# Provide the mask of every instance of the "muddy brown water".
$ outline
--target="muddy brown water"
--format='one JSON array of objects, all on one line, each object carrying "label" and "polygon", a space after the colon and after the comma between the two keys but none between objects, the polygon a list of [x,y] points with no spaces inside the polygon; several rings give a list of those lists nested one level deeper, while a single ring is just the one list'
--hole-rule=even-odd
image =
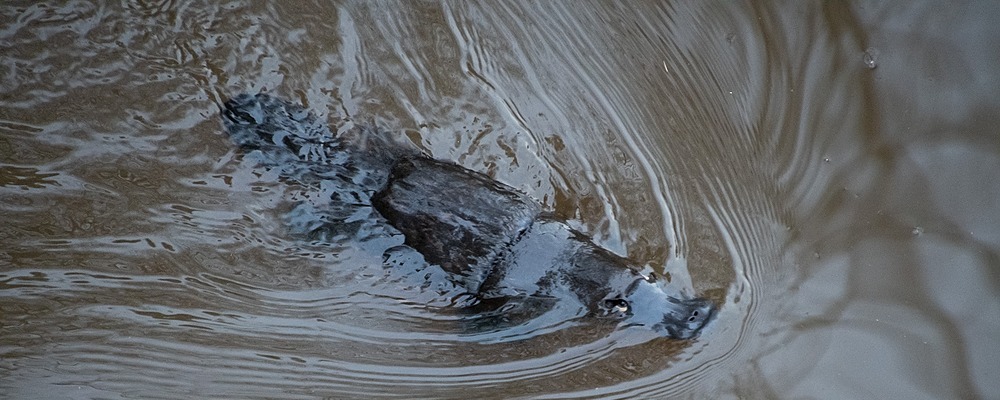
[{"label": "muddy brown water", "polygon": [[[1000,9],[995,2],[818,3],[644,2],[272,2],[13,2],[0,8],[0,398],[568,398],[997,398],[1000,360],[1000,127]],[[319,201],[311,190],[255,167],[223,136],[217,104],[234,94],[264,90],[302,102],[332,123],[367,120],[399,134],[436,157],[454,161],[518,187],[608,248],[669,276],[672,290],[711,297],[722,306],[716,321],[695,341],[665,341],[639,329],[542,318],[532,326],[490,332],[464,332],[441,290],[418,275],[385,268],[380,254],[399,240],[365,232],[350,240],[312,240],[289,228],[300,204]]]}]

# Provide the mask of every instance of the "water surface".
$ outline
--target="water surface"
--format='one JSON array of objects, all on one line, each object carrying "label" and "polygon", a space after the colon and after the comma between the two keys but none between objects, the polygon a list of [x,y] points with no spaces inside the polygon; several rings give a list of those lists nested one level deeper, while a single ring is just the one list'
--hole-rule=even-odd
[{"label": "water surface", "polygon": [[[995,332],[1000,328],[1000,180],[998,49],[1000,8],[991,3],[819,4],[796,2],[765,4],[662,2],[340,3],[132,2],[8,2],[0,7],[0,353],[0,394],[10,398],[229,397],[252,398],[380,397],[901,398],[987,398],[999,393]],[[672,291],[715,298],[722,310],[701,337],[687,342],[655,338],[640,330],[589,324],[579,319],[549,318],[519,329],[474,333],[463,331],[448,287],[429,266],[385,267],[381,253],[401,240],[370,231],[349,240],[313,240],[295,229],[294,210],[324,202],[315,189],[283,179],[238,154],[223,133],[217,105],[236,93],[266,91],[301,102],[337,127],[365,121],[395,132],[430,154],[488,174],[522,190],[602,245],[669,277]]]}]

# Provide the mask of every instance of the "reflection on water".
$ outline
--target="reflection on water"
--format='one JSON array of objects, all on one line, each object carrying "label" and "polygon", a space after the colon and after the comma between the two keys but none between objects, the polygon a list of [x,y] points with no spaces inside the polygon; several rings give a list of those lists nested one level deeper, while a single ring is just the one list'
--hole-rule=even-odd
[{"label": "reflection on water", "polygon": [[[787,5],[562,2],[405,4],[380,3],[247,5],[240,2],[161,4],[132,1],[4,4],[0,10],[0,209],[0,392],[12,398],[117,397],[450,397],[501,393],[505,396],[696,397],[846,397],[971,398],[1000,392],[996,379],[1000,245],[997,126],[996,8],[993,4]],[[701,337],[692,341],[657,340],[639,330],[554,318],[520,330],[475,334],[459,329],[465,318],[450,302],[456,291],[420,260],[401,260],[397,269],[383,267],[382,251],[398,244],[398,238],[373,235],[362,240],[311,241],[289,227],[289,216],[302,205],[323,206],[322,195],[241,158],[223,134],[216,105],[232,94],[266,89],[300,101],[335,124],[369,121],[398,132],[433,155],[491,175],[530,194],[603,245],[669,276],[672,290],[712,297],[722,305],[719,317]]]}]

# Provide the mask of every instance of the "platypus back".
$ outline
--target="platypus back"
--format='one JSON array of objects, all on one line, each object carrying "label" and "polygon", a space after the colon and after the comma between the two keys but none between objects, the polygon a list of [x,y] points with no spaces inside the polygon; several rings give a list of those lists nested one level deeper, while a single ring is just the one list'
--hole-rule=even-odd
[{"label": "platypus back", "polygon": [[481,173],[469,170],[453,163],[422,157],[406,157],[396,164],[385,187],[376,193],[373,199],[373,206],[393,227],[405,235],[405,243],[420,252],[428,262],[439,265],[446,271],[462,277],[462,284],[472,293],[479,292],[481,285],[509,250],[532,225],[542,210],[541,205],[528,196]]}]

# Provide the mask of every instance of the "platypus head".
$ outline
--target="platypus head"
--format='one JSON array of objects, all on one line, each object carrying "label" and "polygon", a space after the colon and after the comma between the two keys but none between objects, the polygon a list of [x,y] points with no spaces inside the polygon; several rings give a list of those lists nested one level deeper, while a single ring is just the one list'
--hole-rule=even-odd
[{"label": "platypus head", "polygon": [[656,283],[654,278],[639,277],[632,282],[624,292],[612,294],[603,300],[602,307],[609,316],[620,318],[624,326],[645,326],[667,337],[679,339],[689,339],[697,336],[700,331],[714,316],[716,308],[712,302],[704,299],[682,299],[671,296],[664,292],[661,286]]}]

